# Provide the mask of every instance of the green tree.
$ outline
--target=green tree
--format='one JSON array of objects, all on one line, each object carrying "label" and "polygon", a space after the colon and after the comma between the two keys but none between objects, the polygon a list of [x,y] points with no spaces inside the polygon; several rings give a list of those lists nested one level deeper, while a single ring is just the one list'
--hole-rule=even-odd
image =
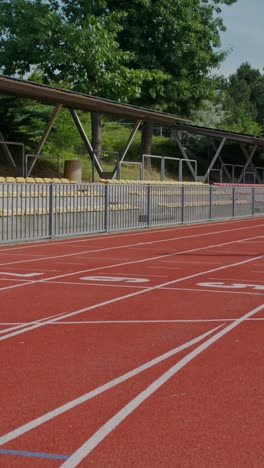
[{"label": "green tree", "polygon": [[[121,27],[116,35],[122,50],[126,50],[130,55],[130,66],[137,70],[147,69],[154,74],[141,82],[139,95],[133,99],[133,103],[161,110],[190,116],[193,110],[198,108],[206,96],[207,100],[213,92],[215,83],[209,72],[220,64],[226,54],[220,50],[220,38],[219,33],[225,29],[221,16],[221,4],[232,5],[236,0],[179,0],[137,0],[133,2],[129,0],[106,0],[101,3],[101,10],[96,11],[100,16],[106,7],[110,14],[119,13]],[[64,3],[68,13],[76,20],[80,17],[85,17],[87,6],[85,0],[77,3],[71,0]],[[144,143],[141,151],[150,152],[152,131],[149,124],[143,129]],[[164,76],[156,80],[156,70],[163,72]]]},{"label": "green tree", "polygon": [[[96,0],[88,2],[84,0],[77,1],[69,0],[2,0],[0,18],[0,68],[2,72],[11,75],[18,73],[23,75],[36,68],[41,70],[44,82],[68,82],[72,89],[109,98],[131,102],[160,110],[186,115],[190,115],[193,109],[197,109],[204,98],[209,96],[214,87],[214,81],[210,76],[210,71],[219,65],[225,56],[220,49],[220,39],[219,32],[225,29],[221,17],[221,4],[230,5],[237,0],[121,0]],[[152,132],[147,129],[145,133],[150,139]]]},{"label": "green tree", "polygon": [[221,123],[224,128],[242,133],[245,133],[257,135],[263,134],[264,128],[264,77],[259,70],[252,68],[248,63],[244,63],[238,68],[236,72],[227,79],[223,86],[224,96],[223,105],[226,112],[225,118]]}]

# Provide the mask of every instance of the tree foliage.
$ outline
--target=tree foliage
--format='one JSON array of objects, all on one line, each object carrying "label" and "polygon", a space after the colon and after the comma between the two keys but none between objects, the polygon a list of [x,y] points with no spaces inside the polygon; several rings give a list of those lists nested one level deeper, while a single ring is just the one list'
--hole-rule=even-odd
[{"label": "tree foliage", "polygon": [[263,134],[264,130],[264,76],[258,69],[254,69],[247,63],[243,63],[237,70],[236,72],[229,77],[223,85],[223,89],[225,96],[223,103],[226,113],[225,119],[222,122],[222,127],[225,128],[242,133],[257,135]]},{"label": "tree foliage", "polygon": [[219,33],[224,27],[221,17],[221,4],[232,5],[236,0],[149,0],[117,0],[81,0],[77,2],[72,0],[2,0],[0,18],[0,67],[3,73],[10,75],[28,73],[35,68],[40,69],[45,82],[68,82],[73,89],[110,98],[138,103],[158,109],[189,114],[191,109],[196,108],[212,87],[212,83],[208,73],[212,68],[217,67],[224,57],[223,52],[219,52],[220,42]]},{"label": "tree foliage", "polygon": [[[232,5],[237,0],[52,0],[1,0],[0,21],[0,72],[9,75],[31,76],[32,72],[38,72],[38,79],[44,83],[55,84],[86,93],[145,106],[186,116],[191,116],[192,111],[199,108],[205,99],[210,100],[217,83],[210,74],[224,59],[225,53],[221,51],[220,32],[225,30],[221,15],[221,5]],[[142,133],[150,136],[151,131]]]}]

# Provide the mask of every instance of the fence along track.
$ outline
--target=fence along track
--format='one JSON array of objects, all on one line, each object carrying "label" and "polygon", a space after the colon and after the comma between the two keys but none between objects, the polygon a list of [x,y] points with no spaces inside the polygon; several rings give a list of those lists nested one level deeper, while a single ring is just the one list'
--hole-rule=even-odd
[{"label": "fence along track", "polygon": [[204,184],[168,184],[106,183],[76,184],[0,183],[0,241],[4,243],[31,240],[105,232],[182,224],[212,220],[264,215],[264,187],[238,187],[211,186]]}]

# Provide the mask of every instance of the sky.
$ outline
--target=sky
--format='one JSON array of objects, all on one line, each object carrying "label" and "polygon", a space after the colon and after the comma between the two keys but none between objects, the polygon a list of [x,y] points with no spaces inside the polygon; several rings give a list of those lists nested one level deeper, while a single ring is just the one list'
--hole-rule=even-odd
[{"label": "sky", "polygon": [[237,0],[237,2],[231,6],[222,6],[222,15],[227,31],[221,34],[222,49],[229,49],[229,55],[220,67],[219,72],[224,75],[228,76],[236,71],[239,66],[244,62],[248,62],[253,68],[258,68],[263,74],[264,60],[264,0]]}]

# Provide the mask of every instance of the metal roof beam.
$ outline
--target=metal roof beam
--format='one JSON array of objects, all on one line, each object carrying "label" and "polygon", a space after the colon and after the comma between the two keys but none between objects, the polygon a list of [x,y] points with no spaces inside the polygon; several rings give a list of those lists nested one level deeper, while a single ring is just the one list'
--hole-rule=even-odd
[{"label": "metal roof beam", "polygon": [[103,169],[95,153],[88,137],[86,133],[78,115],[76,111],[72,109],[69,109],[70,112],[77,128],[88,152],[92,161],[92,163],[95,167],[99,175],[101,176]]},{"label": "metal roof beam", "polygon": [[113,173],[113,178],[115,177],[117,173],[118,167],[123,161],[131,145],[140,126],[142,122],[142,120],[137,120],[134,125],[132,129],[126,145],[124,150],[123,151],[120,156],[120,158],[115,167]]},{"label": "metal roof beam", "polygon": [[176,123],[174,127],[179,130],[184,131],[189,134],[195,134],[204,136],[222,138],[226,138],[227,140],[250,144],[260,146],[264,146],[264,138],[241,134],[222,130],[214,129],[203,127],[178,123]]},{"label": "metal roof beam", "polygon": [[203,181],[205,182],[207,179],[209,175],[210,171],[213,167],[219,156],[224,145],[226,141],[226,138],[223,138],[210,164],[205,174],[204,173]]},{"label": "metal roof beam", "polygon": [[4,139],[2,132],[0,130],[0,146],[2,147],[5,154],[7,158],[10,162],[14,168],[16,168],[16,164],[14,160],[6,142]]},{"label": "metal roof beam", "polygon": [[196,175],[192,165],[186,152],[177,134],[175,134],[175,141],[176,141],[183,156],[186,161],[190,171],[195,179],[196,177]]},{"label": "metal roof beam", "polygon": [[30,176],[31,173],[36,163],[37,159],[41,152],[43,147],[45,144],[56,119],[62,107],[62,105],[57,105],[54,110],[49,121],[47,126],[43,134],[35,152],[36,158],[34,159],[33,160],[26,176]]},{"label": "metal roof beam", "polygon": [[13,95],[24,98],[33,99],[46,104],[51,104],[55,105],[60,104],[66,107],[93,112],[107,113],[133,117],[137,119],[149,120],[169,126],[174,125],[177,121],[186,122],[190,122],[190,120],[179,117],[175,115],[156,111],[137,106],[122,103],[99,97],[87,95],[73,91],[44,85],[43,84],[7,77],[0,75],[0,94]]}]

